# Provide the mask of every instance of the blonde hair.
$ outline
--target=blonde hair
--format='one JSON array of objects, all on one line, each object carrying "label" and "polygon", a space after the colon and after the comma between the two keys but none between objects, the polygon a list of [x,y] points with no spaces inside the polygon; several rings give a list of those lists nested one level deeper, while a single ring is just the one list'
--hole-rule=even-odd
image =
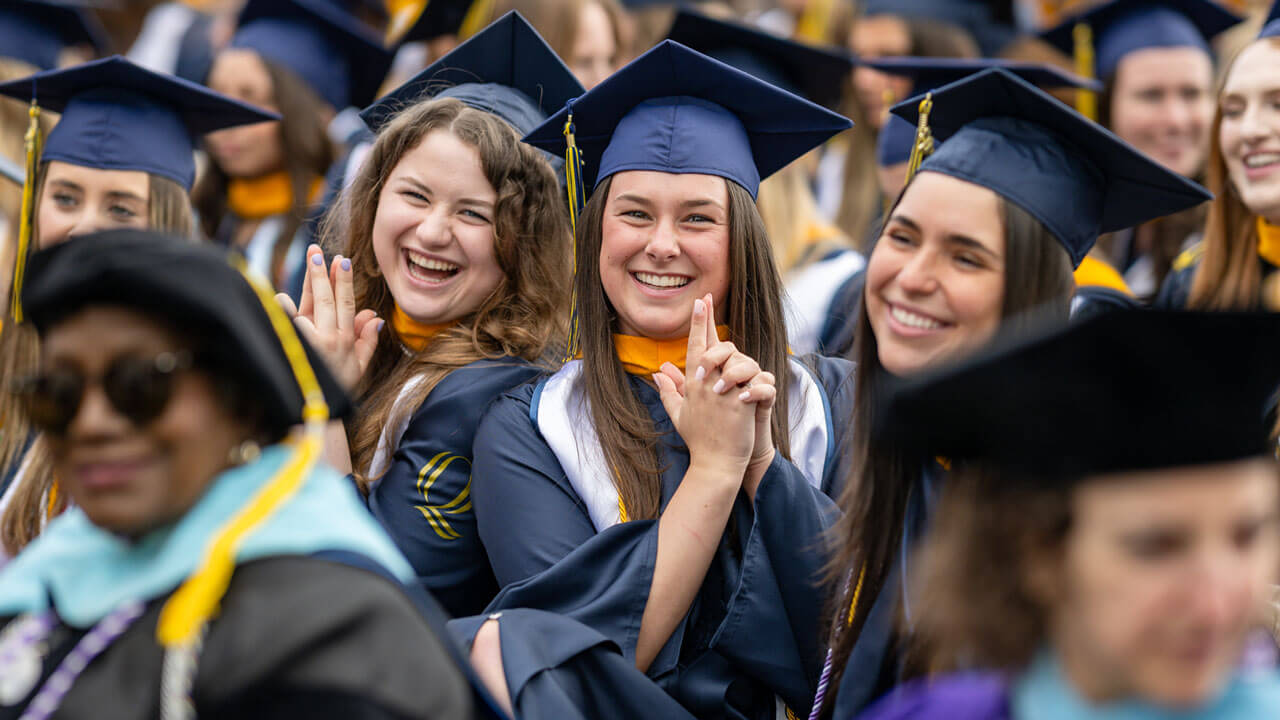
[{"label": "blonde hair", "polygon": [[[433,130],[445,130],[478,151],[483,172],[498,195],[494,210],[494,254],[504,278],[476,310],[439,336],[422,352],[406,355],[393,325],[384,329],[367,371],[355,391],[364,408],[358,419],[347,427],[353,468],[362,489],[375,479],[367,475],[384,426],[393,426],[420,405],[439,382],[453,370],[485,358],[516,357],[533,363],[543,358],[552,342],[563,334],[570,277],[570,235],[568,219],[553,170],[541,152],[521,142],[516,132],[499,117],[448,98],[423,101],[399,113],[379,134],[359,173],[325,221],[326,246],[344,248],[353,265],[356,306],[373,309],[384,319],[392,316],[396,303],[379,269],[371,240],[381,191],[398,162]],[[407,402],[396,403],[401,389],[412,377],[424,378]]]},{"label": "blonde hair", "polygon": [[780,273],[785,274],[822,257],[834,249],[851,247],[852,243],[839,229],[829,224],[820,214],[808,182],[808,176],[803,164],[796,162],[761,182],[757,197],[757,205],[773,250],[774,259]]},{"label": "blonde hair", "polygon": [[[24,467],[21,482],[0,519],[0,542],[10,556],[16,554],[39,534],[45,520],[65,508],[67,499],[62,495],[51,498],[50,493],[54,483],[51,458],[45,444],[37,437],[27,446],[32,429],[14,393],[2,392],[0,399],[0,476],[16,473],[19,467]],[[148,227],[188,238],[192,235],[194,222],[189,199],[184,189],[173,180],[148,173]],[[12,326],[6,325],[0,333],[0,378],[9,379],[25,377],[37,371],[39,359],[39,337],[30,325]],[[40,163],[34,188],[38,204],[48,173],[49,161]],[[38,225],[32,217],[32,238],[39,238]],[[10,288],[6,295],[5,312],[14,289]]]}]

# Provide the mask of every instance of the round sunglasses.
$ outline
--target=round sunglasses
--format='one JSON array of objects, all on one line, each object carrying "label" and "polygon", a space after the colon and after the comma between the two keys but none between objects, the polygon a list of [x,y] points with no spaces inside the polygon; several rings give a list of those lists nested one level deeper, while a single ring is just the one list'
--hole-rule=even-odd
[{"label": "round sunglasses", "polygon": [[78,413],[86,391],[92,384],[99,384],[112,407],[136,427],[144,427],[159,417],[170,401],[176,376],[192,367],[192,357],[189,351],[164,352],[150,358],[125,355],[115,359],[100,376],[92,377],[72,368],[55,368],[14,382],[13,391],[20,399],[31,424],[40,431],[58,436],[65,434]]}]

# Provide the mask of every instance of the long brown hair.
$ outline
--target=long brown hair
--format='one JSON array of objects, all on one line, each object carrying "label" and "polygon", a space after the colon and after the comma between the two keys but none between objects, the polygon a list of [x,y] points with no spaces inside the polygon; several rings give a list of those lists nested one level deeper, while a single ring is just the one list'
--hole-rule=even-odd
[{"label": "long brown hair", "polygon": [[[823,712],[831,712],[844,666],[874,604],[891,573],[899,546],[903,541],[905,513],[927,458],[917,457],[887,443],[872,441],[872,433],[888,373],[880,363],[877,344],[864,303],[860,303],[854,340],[855,378],[855,405],[847,447],[849,472],[839,502],[844,514],[831,533],[837,548],[827,570],[832,593],[827,617],[842,619],[833,624],[829,636],[835,662]],[[1001,197],[1000,202],[1006,247],[1001,333],[1019,333],[1047,320],[1066,320],[1074,287],[1070,259],[1054,235],[1029,213]],[[860,583],[849,583],[850,572],[861,574]],[[842,622],[853,606],[852,623]]]},{"label": "long brown hair", "polygon": [[[1202,240],[1203,254],[1193,279],[1187,304],[1188,309],[1216,310],[1257,309],[1260,303],[1262,279],[1262,263],[1257,253],[1256,215],[1245,205],[1227,170],[1220,140],[1222,117],[1221,93],[1239,55],[1225,67],[1218,89],[1218,100],[1210,133],[1210,149],[1206,172],[1206,185],[1216,198],[1210,202]],[[1265,41],[1280,47],[1280,39],[1270,38]]]},{"label": "long brown hair", "polygon": [[494,12],[495,18],[512,9],[519,11],[534,27],[556,54],[568,65],[572,65],[574,45],[578,34],[583,8],[590,3],[598,4],[608,15],[618,55],[616,61],[620,66],[629,56],[631,41],[631,26],[624,10],[617,0],[502,0]]},{"label": "long brown hair", "polygon": [[[615,351],[613,336],[617,329],[616,315],[601,282],[599,261],[603,240],[603,219],[612,177],[604,179],[593,193],[578,221],[575,290],[578,298],[580,343],[583,363],[577,391],[585,391],[606,462],[615,471],[617,489],[631,520],[657,518],[661,499],[661,467],[657,451],[658,438],[651,417],[630,388],[628,377]],[[726,303],[730,339],[740,351],[756,360],[762,369],[775,375],[779,390],[773,411],[772,428],[774,442],[780,453],[789,459],[787,342],[781,298],[782,286],[765,229],[750,193],[734,182],[726,181],[729,198],[729,291]]]},{"label": "long brown hair", "polygon": [[[284,169],[289,176],[293,199],[292,209],[282,226],[273,247],[271,276],[275,278],[296,233],[306,219],[313,200],[311,196],[316,178],[323,177],[336,158],[336,149],[329,138],[326,120],[332,112],[324,100],[291,70],[265,58],[260,58],[270,78],[275,104],[282,116],[279,127],[284,159]],[[206,237],[214,238],[227,211],[227,189],[229,178],[215,162],[210,162],[192,192],[193,203],[200,215],[201,229]]]},{"label": "long brown hair", "polygon": [[905,646],[905,675],[912,677],[975,668],[1016,672],[1028,666],[1049,635],[1043,578],[1032,577],[1035,568],[1058,567],[1072,524],[1071,483],[1058,482],[1046,484],[1005,476],[999,469],[961,469],[949,477],[928,535],[918,551],[911,583],[914,631]]},{"label": "long brown hair", "polygon": [[[359,419],[348,427],[353,469],[363,488],[377,478],[367,477],[383,428],[403,420],[395,414],[415,411],[443,377],[458,368],[484,358],[517,357],[534,363],[562,333],[568,295],[570,234],[567,214],[560,199],[557,180],[548,162],[538,151],[521,142],[516,132],[499,117],[467,106],[454,98],[423,101],[402,111],[381,131],[356,178],[326,219],[325,230],[329,247],[343,247],[352,261],[356,307],[374,309],[383,319],[392,317],[396,303],[379,269],[372,242],[372,232],[382,188],[398,163],[432,131],[447,131],[478,151],[483,172],[497,194],[494,215],[494,254],[504,277],[477,310],[435,338],[423,352],[406,354],[393,326],[384,328],[372,359],[355,392],[363,404]],[[407,402],[397,405],[396,400],[406,382],[415,377],[424,378]]]},{"label": "long brown hair", "polygon": [[[14,394],[3,388],[0,395],[0,476],[9,476],[25,464],[21,485],[15,488],[12,500],[0,518],[0,543],[10,555],[15,554],[38,535],[46,517],[65,508],[66,496],[59,496],[51,507],[46,502],[53,483],[52,463],[44,443],[38,438],[30,438],[32,429]],[[172,179],[148,174],[148,227],[183,237],[190,237],[194,222],[188,197],[184,189]],[[6,323],[0,334],[0,378],[7,380],[25,377],[37,371],[39,356],[39,337],[31,326]],[[39,165],[34,191],[37,199],[42,197],[49,164],[46,160]],[[38,223],[32,218],[32,237],[39,239]],[[5,301],[5,313],[14,292],[11,288]],[[27,449],[29,437],[33,442]]]}]

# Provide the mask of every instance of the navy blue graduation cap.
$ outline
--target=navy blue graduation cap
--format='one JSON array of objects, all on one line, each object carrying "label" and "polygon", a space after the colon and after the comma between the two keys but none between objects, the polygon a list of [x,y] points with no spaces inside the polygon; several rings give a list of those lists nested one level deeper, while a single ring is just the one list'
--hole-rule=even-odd
[{"label": "navy blue graduation cap", "polygon": [[400,13],[392,17],[387,34],[389,39],[396,44],[411,42],[426,42],[442,36],[460,34],[463,25],[476,0],[429,0],[426,2],[408,6]]},{"label": "navy blue graduation cap", "polygon": [[1029,482],[1072,482],[1095,475],[1230,462],[1272,454],[1267,414],[1280,379],[1280,367],[1273,361],[1280,348],[1280,315],[1129,310],[1106,313],[1017,343],[993,349],[944,371],[903,383],[891,396],[876,434],[906,444],[929,457],[940,455],[956,461],[988,462]]},{"label": "navy blue graduation cap", "polygon": [[1208,42],[1216,35],[1240,22],[1241,18],[1212,0],[1112,0],[1065,20],[1041,35],[1046,41],[1079,60],[1080,47],[1077,42],[1077,26],[1083,25],[1089,28],[1092,39],[1092,53],[1095,59],[1095,77],[1106,78],[1112,75],[1125,55],[1143,49],[1173,47],[1195,47],[1213,55]]},{"label": "navy blue graduation cap", "polygon": [[[926,122],[938,149],[920,164],[919,170],[937,172],[992,189],[1039,220],[1061,243],[1077,266],[1101,233],[1127,228],[1198,205],[1213,196],[1199,185],[1167,169],[1091,121],[1009,71],[995,67],[932,92],[932,107]],[[891,112],[913,123],[919,123],[921,101],[918,97],[895,106]]]},{"label": "navy blue graduation cap", "polygon": [[620,171],[635,170],[718,175],[739,184],[754,197],[760,181],[834,135],[852,126],[848,119],[671,40],[664,40],[555,114],[525,138],[525,142],[558,155],[567,155],[566,122],[572,119],[574,140],[582,158],[582,177],[585,188],[593,189],[599,180]]},{"label": "navy blue graduation cap", "polygon": [[1280,37],[1280,0],[1276,0],[1271,7],[1258,38]]},{"label": "navy blue graduation cap", "polygon": [[41,160],[55,160],[92,168],[118,170],[138,170],[169,178],[190,189],[196,173],[193,152],[199,135],[228,127],[279,119],[278,115],[223,96],[193,82],[147,70],[118,55],[61,70],[48,70],[25,78],[0,84],[0,94],[20,100],[35,100],[40,107],[61,113],[61,118],[47,138]]},{"label": "navy blue graduation cap", "polygon": [[[887,58],[859,60],[859,64],[887,74],[909,78],[913,83],[913,96],[959,80],[986,69],[996,67],[1002,68],[1039,87],[1048,88],[1069,87],[1100,90],[1102,85],[1095,80],[1082,78],[1047,64],[991,59],[940,58],[931,57],[887,57]],[[916,130],[913,125],[894,115],[890,115],[877,137],[877,161],[882,167],[908,162]]]},{"label": "navy blue graduation cap", "polygon": [[362,112],[361,116],[372,131],[377,132],[400,110],[422,99],[432,97],[455,97],[470,106],[500,116],[524,135],[546,119],[548,112],[562,108],[567,101],[582,94],[585,90],[572,73],[530,24],[514,9]]},{"label": "navy blue graduation cap", "polygon": [[249,0],[241,12],[231,46],[253,50],[263,58],[285,67],[300,77],[323,99],[338,110],[351,106],[363,107],[374,100],[394,58],[373,32],[334,0]]},{"label": "navy blue graduation cap", "polygon": [[825,107],[834,107],[839,101],[845,80],[853,68],[852,58],[845,52],[820,48],[778,37],[770,33],[734,22],[716,19],[687,10],[679,10],[668,34],[668,38],[790,92],[797,94]]},{"label": "navy blue graduation cap", "polygon": [[54,2],[47,0],[6,0],[0,8],[0,55],[22,60],[40,69],[51,69],[57,66],[58,56],[65,47],[86,44],[91,45],[98,52],[104,51],[108,45],[106,33],[95,16],[81,4],[68,1]]}]

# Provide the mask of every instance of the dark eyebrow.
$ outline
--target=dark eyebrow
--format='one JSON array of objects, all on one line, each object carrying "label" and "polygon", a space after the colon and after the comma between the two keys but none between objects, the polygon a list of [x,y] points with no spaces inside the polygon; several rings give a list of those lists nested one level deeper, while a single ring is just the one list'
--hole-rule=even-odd
[{"label": "dark eyebrow", "polygon": [[684,201],[680,204],[682,209],[690,209],[710,206],[719,209],[723,209],[723,206],[718,202],[710,198],[699,198]]},{"label": "dark eyebrow", "polygon": [[134,193],[125,191],[112,191],[107,193],[108,198],[118,200],[136,200],[142,202],[146,202],[146,199]]},{"label": "dark eyebrow", "polygon": [[[957,244],[983,253],[994,259],[999,258],[998,254],[981,241],[965,235],[952,233],[945,236],[945,241],[951,244]],[[910,230],[917,233],[921,232],[920,226],[908,217],[897,212],[890,218],[889,224],[897,223],[905,226]]]},{"label": "dark eyebrow", "polygon": [[651,205],[651,200],[643,196],[632,193],[623,193],[615,198],[616,201],[624,201],[631,202],[643,205]]},{"label": "dark eyebrow", "polygon": [[68,180],[62,179],[53,179],[50,183],[56,186],[60,186],[77,191],[83,191],[83,188],[78,184]]}]

